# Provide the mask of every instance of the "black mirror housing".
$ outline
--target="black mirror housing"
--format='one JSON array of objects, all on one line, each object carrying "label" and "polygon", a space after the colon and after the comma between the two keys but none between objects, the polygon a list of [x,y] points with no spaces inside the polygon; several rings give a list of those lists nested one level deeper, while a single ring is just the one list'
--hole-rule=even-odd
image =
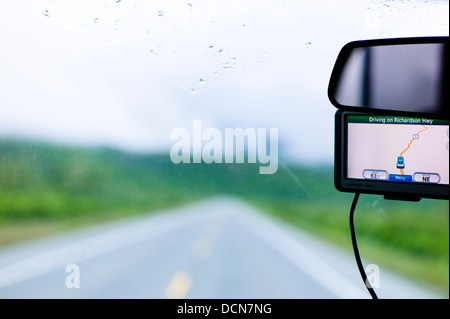
[{"label": "black mirror housing", "polygon": [[358,41],[351,42],[344,46],[340,52],[331,75],[328,90],[328,96],[332,104],[339,109],[349,111],[377,113],[384,113],[414,116],[428,116],[436,118],[448,118],[449,114],[448,92],[449,76],[448,72],[449,60],[449,37],[421,37],[419,38],[407,38],[385,39]]}]

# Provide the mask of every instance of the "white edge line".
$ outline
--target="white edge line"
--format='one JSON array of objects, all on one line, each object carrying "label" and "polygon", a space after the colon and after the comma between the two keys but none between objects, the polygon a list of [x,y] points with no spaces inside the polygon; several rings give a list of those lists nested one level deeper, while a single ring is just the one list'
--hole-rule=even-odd
[{"label": "white edge line", "polygon": [[106,254],[147,240],[167,233],[189,225],[196,222],[196,218],[187,221],[183,218],[182,220],[164,225],[159,224],[157,225],[151,224],[152,220],[145,221],[141,223],[129,225],[70,244],[61,248],[56,249],[31,257],[19,261],[0,268],[0,288],[39,276],[64,267],[72,263],[76,263]]},{"label": "white edge line", "polygon": [[[277,227],[265,220],[258,215],[258,226],[241,215],[236,217],[243,225],[285,257],[329,291],[340,298],[347,299],[365,299],[369,298],[368,294],[362,289],[358,287],[317,256],[303,246],[297,241]],[[264,228],[270,231],[263,231],[262,228]]]}]

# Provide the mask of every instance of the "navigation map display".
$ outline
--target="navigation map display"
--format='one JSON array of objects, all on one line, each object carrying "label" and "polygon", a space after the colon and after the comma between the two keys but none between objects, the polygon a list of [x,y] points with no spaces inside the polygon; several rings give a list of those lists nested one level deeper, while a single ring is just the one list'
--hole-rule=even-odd
[{"label": "navigation map display", "polygon": [[346,119],[347,125],[347,147],[346,178],[376,181],[449,185],[449,121],[441,119],[415,118],[396,116],[388,116],[349,114]]}]

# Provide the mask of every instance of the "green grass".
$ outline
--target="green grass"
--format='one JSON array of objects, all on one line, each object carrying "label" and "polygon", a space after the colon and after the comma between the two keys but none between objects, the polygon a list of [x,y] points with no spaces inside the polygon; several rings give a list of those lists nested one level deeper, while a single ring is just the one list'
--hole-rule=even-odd
[{"label": "green grass", "polygon": [[[109,149],[89,149],[22,141],[2,140],[0,144],[0,245],[47,235],[66,230],[204,199],[216,195],[229,195],[238,196],[267,212],[345,248],[351,250],[348,216],[352,195],[338,192],[333,187],[333,167],[306,167],[282,164],[275,175],[259,175],[259,165],[241,164],[173,164],[167,155],[146,155],[128,154]],[[357,234],[362,256],[376,263],[390,268],[448,291],[449,285],[449,212],[448,201],[424,200],[418,203],[383,200],[381,196],[362,195],[358,204],[355,219]]]},{"label": "green grass", "polygon": [[[448,202],[424,200],[420,203],[408,203],[385,201],[373,195],[362,195],[355,214],[355,224],[360,252],[362,256],[373,262],[434,286],[448,293],[449,283],[449,240],[448,233],[449,225]],[[348,214],[351,198],[346,205],[335,206],[328,203],[315,204],[287,203],[283,202],[258,204],[267,211],[299,227],[307,230],[340,246],[352,250],[349,227]]]}]

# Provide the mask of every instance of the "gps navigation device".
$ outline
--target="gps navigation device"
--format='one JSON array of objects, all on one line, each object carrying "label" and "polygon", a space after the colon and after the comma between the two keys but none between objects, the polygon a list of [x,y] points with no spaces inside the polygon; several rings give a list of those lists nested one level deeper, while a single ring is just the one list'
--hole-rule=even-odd
[{"label": "gps navigation device", "polygon": [[335,185],[338,190],[346,192],[382,194],[387,198],[417,199],[424,198],[449,199],[449,119],[422,118],[350,112],[340,110],[336,112],[335,123]]}]

